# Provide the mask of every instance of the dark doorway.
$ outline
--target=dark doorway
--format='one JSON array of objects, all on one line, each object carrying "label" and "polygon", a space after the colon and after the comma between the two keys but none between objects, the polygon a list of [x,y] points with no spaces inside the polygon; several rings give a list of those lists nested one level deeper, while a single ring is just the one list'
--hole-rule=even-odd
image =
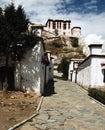
[{"label": "dark doorway", "polygon": [[[7,80],[8,78],[8,83],[9,87],[8,85],[8,90],[13,91],[14,89],[14,67],[8,67],[7,74],[8,72]],[[5,79],[5,75],[6,67],[0,67],[0,88],[2,91],[3,87],[3,83]]]},{"label": "dark doorway", "polygon": [[105,84],[105,69],[103,69],[103,81]]}]

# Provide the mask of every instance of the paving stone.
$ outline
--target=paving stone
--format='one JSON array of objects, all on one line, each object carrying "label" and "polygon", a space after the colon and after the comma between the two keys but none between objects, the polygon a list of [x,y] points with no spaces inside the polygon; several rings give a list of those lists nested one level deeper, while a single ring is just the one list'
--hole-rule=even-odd
[{"label": "paving stone", "polygon": [[49,123],[53,123],[57,121],[55,120],[50,119],[46,121]]},{"label": "paving stone", "polygon": [[33,126],[30,126],[29,124],[26,124],[20,128],[20,130],[39,130],[35,128],[33,129]]},{"label": "paving stone", "polygon": [[42,130],[46,130],[47,129],[46,125],[42,124],[43,125],[35,124],[35,127]]},{"label": "paving stone", "polygon": [[48,119],[48,114],[41,114],[37,116],[36,119],[44,120],[47,121]]},{"label": "paving stone", "polygon": [[57,111],[51,111],[47,113],[52,116],[52,115],[55,116],[59,115],[57,116],[62,115]]},{"label": "paving stone", "polygon": [[[32,125],[28,125],[28,127],[33,128],[30,130],[34,130],[34,128],[38,129],[39,130],[105,130],[105,107],[99,104],[89,97],[87,94],[81,87],[74,83],[72,83],[69,81],[65,81],[59,80],[57,79],[55,83],[55,88],[56,94],[46,97],[44,97],[44,98],[39,115],[33,119]],[[26,129],[29,130],[31,129]]]}]

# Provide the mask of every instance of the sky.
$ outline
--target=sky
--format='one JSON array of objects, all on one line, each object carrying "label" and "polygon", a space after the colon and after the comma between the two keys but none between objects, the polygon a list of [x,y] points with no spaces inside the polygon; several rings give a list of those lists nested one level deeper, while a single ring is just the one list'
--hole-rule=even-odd
[{"label": "sky", "polygon": [[[71,28],[75,26],[77,26],[81,27],[82,36],[85,37],[86,37],[91,34],[95,34],[95,35],[100,37],[103,39],[105,39],[105,0],[12,0],[17,8],[18,5],[22,5],[22,6],[24,9],[28,18],[29,18],[31,22],[36,23],[40,23],[44,25],[46,25],[45,24],[49,18],[52,19],[56,19],[71,20]],[[0,0],[0,3],[1,7],[5,7],[7,5],[11,3],[11,0]]]}]

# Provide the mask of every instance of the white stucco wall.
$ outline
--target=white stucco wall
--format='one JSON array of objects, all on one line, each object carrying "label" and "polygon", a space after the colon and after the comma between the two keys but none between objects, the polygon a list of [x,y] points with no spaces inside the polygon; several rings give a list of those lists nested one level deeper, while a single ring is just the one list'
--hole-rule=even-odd
[{"label": "white stucco wall", "polygon": [[90,87],[91,83],[91,59],[89,59],[87,60],[79,66],[77,77],[77,83],[82,86],[86,87]]},{"label": "white stucco wall", "polygon": [[68,80],[71,80],[72,82],[76,82],[77,76],[77,72],[78,64],[84,60],[82,59],[74,59],[74,58],[70,60],[68,74]]},{"label": "white stucco wall", "polygon": [[88,87],[99,87],[97,88],[102,87],[104,86],[104,84],[103,80],[104,76],[102,70],[101,63],[105,61],[105,57],[100,55],[96,55],[94,56],[95,55],[91,56],[84,61],[83,64],[80,65],[78,71],[77,79],[77,83],[81,85],[81,86]]},{"label": "white stucco wall", "polygon": [[[32,49],[28,50],[26,54],[24,55],[24,59],[22,59],[20,63],[20,68],[19,66],[19,62],[16,68],[16,74],[15,81],[17,84],[17,81],[20,81],[20,85],[24,90],[31,89],[38,93],[43,93],[44,85],[44,81],[45,67],[42,63],[41,60],[42,56],[44,53],[44,49],[42,44],[40,40],[35,47]],[[18,84],[18,87],[16,83],[15,85],[18,89],[19,85]],[[18,74],[19,73],[21,74]]]},{"label": "white stucco wall", "polygon": [[76,70],[74,70],[72,74],[72,82],[76,82]]},{"label": "white stucco wall", "polygon": [[91,55],[92,54],[101,54],[102,50],[101,48],[96,48],[92,49]]},{"label": "white stucco wall", "polygon": [[[54,20],[56,21],[51,20],[53,21],[47,21],[47,24],[45,28],[44,26],[44,30],[49,31],[47,32],[54,33],[56,35],[55,31],[56,33],[56,29],[59,36],[60,35],[70,36],[71,32],[70,28],[69,27],[70,21],[67,22],[68,21],[58,21]],[[66,28],[67,29],[62,28],[64,27],[64,23],[66,22]],[[55,23],[55,29],[53,29],[53,22]],[[61,26],[60,28],[60,24],[61,22]],[[49,26],[50,23],[50,28]]]},{"label": "white stucco wall", "polygon": [[[70,29],[65,29],[67,30],[61,29],[57,29],[58,32],[58,35],[65,36],[63,35],[67,36],[70,36],[71,34]],[[49,29],[48,27],[44,27],[44,30],[50,32],[48,33],[52,33],[56,35],[55,31],[56,29]]]},{"label": "white stucco wall", "polygon": [[104,86],[103,79],[103,75],[101,66],[101,62],[105,60],[104,58],[97,57],[93,57],[92,59],[91,66],[92,66],[91,73],[91,87],[100,87]]},{"label": "white stucco wall", "polygon": [[69,65],[68,76],[68,80],[71,80],[72,78],[71,72],[72,73],[71,71],[73,71],[73,61],[71,61]]},{"label": "white stucco wall", "polygon": [[[44,92],[45,83],[47,84],[49,80],[53,79],[53,63],[51,58],[52,57],[48,58],[50,63],[47,67],[43,62],[42,64],[42,57],[44,56],[45,52],[42,42],[43,41],[39,41],[34,47],[33,49],[28,50],[26,54],[25,53],[23,60],[22,58],[21,62],[17,62],[16,64],[15,77],[15,89],[22,90],[20,89],[25,90],[26,90],[26,91],[31,89],[35,91],[35,92],[39,94],[43,94]],[[46,77],[45,75],[46,73]]]},{"label": "white stucco wall", "polygon": [[79,27],[80,28],[76,27],[74,27],[71,29],[71,33],[74,37],[78,37],[78,39],[81,35],[81,28]]}]

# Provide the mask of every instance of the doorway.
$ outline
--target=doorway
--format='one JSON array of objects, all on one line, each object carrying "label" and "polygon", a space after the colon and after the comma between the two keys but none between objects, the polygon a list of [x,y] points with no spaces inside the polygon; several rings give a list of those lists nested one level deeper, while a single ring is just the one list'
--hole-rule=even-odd
[{"label": "doorway", "polygon": [[[8,67],[7,72],[7,76],[8,86],[8,90],[13,91],[14,89],[14,67]],[[4,89],[3,88],[3,83],[5,79],[5,77],[6,67],[0,67],[0,90]]]}]

